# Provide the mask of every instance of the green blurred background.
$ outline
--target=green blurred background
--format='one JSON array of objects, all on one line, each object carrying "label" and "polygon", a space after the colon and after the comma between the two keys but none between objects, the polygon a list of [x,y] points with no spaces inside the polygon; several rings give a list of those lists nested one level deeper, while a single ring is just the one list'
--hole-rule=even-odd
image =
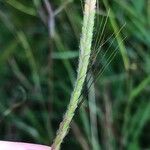
[{"label": "green blurred background", "polygon": [[[7,0],[0,0],[0,140],[9,140],[16,141],[31,142],[49,145],[52,143],[59,125],[67,106],[76,76],[76,70],[78,62],[79,44],[81,33],[83,10],[83,5],[84,1],[76,0]],[[98,0],[97,14],[95,20],[95,29],[92,49],[91,65],[89,66],[88,77],[82,95],[84,102],[78,110],[71,125],[70,130],[62,146],[62,150],[124,150],[146,150],[150,149],[150,0]],[[96,62],[93,60],[97,56]]]}]

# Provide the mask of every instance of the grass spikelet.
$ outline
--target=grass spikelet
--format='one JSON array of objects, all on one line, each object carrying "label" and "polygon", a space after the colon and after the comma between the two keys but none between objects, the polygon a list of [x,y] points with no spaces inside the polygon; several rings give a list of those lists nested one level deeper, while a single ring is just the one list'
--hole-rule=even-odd
[{"label": "grass spikelet", "polygon": [[66,112],[63,120],[61,124],[57,133],[57,135],[52,146],[52,150],[59,150],[62,142],[65,137],[67,133],[72,119],[74,115],[74,113],[78,105],[79,101],[79,97],[80,97],[84,82],[86,77],[89,60],[91,52],[91,48],[93,35],[94,23],[95,14],[96,6],[96,0],[87,0],[85,1],[84,10],[84,17],[83,22],[82,33],[80,41],[80,50],[79,61],[77,78],[72,95],[70,101],[70,103]]}]

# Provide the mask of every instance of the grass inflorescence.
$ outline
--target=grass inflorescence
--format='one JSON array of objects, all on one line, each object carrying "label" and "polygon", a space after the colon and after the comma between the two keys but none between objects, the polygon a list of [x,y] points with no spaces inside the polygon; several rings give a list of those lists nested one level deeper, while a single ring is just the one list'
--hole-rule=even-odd
[{"label": "grass inflorescence", "polygon": [[74,89],[71,96],[70,102],[62,122],[57,133],[57,135],[52,146],[52,149],[55,150],[59,150],[60,148],[60,146],[63,141],[63,140],[67,133],[70,126],[71,121],[74,115],[74,114],[79,102],[79,98],[81,94],[84,82],[86,77],[88,65],[89,65],[89,57],[90,59],[92,41],[93,37],[94,23],[96,8],[96,0],[87,0],[85,1],[84,10],[84,15],[83,22],[82,33],[80,42],[80,46],[79,63],[78,68],[77,79],[75,84]]}]

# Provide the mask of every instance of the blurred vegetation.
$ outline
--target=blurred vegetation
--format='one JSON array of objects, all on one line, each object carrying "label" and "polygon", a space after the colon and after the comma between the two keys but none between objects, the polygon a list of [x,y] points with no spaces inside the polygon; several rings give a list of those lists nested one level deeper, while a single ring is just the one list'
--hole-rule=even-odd
[{"label": "blurred vegetation", "polygon": [[[82,1],[68,0],[64,1],[60,0],[43,1],[37,0],[0,0],[0,139],[17,141],[32,142],[50,145],[55,136],[56,131],[67,106],[76,76],[76,69],[78,62],[79,43],[82,24]],[[82,95],[84,102],[78,110],[72,123],[70,132],[66,138],[64,143],[61,149],[71,149],[98,150],[102,149],[111,150],[133,150],[150,149],[150,52],[150,0],[128,0],[124,1],[110,0],[99,0],[99,5],[97,12],[95,30],[95,34],[93,42],[93,52],[92,56],[95,55],[99,47],[101,48],[96,60],[91,66],[89,70],[90,79],[97,81],[90,85],[87,78],[87,85]]]}]

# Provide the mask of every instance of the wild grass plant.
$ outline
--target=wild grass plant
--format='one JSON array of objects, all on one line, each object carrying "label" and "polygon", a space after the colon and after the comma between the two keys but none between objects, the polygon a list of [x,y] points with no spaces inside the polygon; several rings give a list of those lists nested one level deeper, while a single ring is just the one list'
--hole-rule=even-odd
[{"label": "wild grass plant", "polygon": [[82,90],[86,77],[91,52],[91,48],[93,36],[94,27],[94,23],[96,8],[96,0],[87,0],[85,1],[84,10],[84,16],[83,20],[82,33],[80,43],[80,48],[79,61],[77,77],[73,92],[72,93],[69,105],[68,106],[68,107],[62,122],[57,133],[57,135],[52,146],[52,149],[57,150],[61,149],[60,148],[60,146],[67,133],[70,126],[71,121],[78,106],[79,100]]},{"label": "wild grass plant", "polygon": [[[53,1],[48,1],[51,6],[54,16],[49,15],[43,1],[37,0],[21,0],[8,0],[4,1],[0,0],[0,5],[0,102],[0,140],[11,140],[37,143],[51,145],[55,137],[56,132],[66,109],[76,79],[79,50],[78,45],[80,38],[82,23],[82,9],[80,1],[63,1],[59,0]],[[138,0],[132,1],[103,0],[98,2],[96,11],[95,24],[91,53],[87,74],[79,101],[79,105],[70,127],[70,131],[62,144],[61,149],[73,149],[94,150],[105,149],[109,150],[124,149],[131,150],[146,149],[150,148],[149,141],[150,101],[150,92],[149,88],[150,82],[149,75],[150,71],[149,66],[150,62],[149,47],[150,47],[149,28],[150,24],[149,1]],[[53,18],[55,22],[54,28],[46,24]],[[55,36],[50,36],[50,31],[55,31]],[[50,66],[52,61],[53,69]]]}]

